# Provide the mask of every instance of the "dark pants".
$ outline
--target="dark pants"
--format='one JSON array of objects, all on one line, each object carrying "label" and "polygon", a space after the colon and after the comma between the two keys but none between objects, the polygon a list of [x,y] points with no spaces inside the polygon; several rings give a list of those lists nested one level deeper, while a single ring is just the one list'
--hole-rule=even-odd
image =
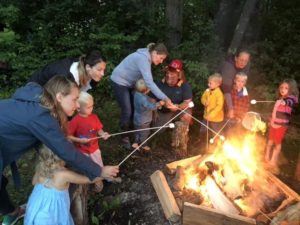
[{"label": "dark pants", "polygon": [[[207,120],[204,119],[202,122],[203,124],[208,125],[209,128],[213,130],[217,133],[219,132],[223,125],[223,121],[221,122],[208,122],[207,124]],[[208,128],[202,125],[200,129],[200,134],[203,133],[205,133],[206,132]],[[209,133],[212,133],[213,136],[217,135],[216,134],[211,132],[209,129]],[[222,134],[222,132],[219,133]]]},{"label": "dark pants", "polygon": [[[143,143],[149,136],[150,132],[150,130],[143,130],[145,131],[141,131],[135,132],[135,142],[139,144]],[[150,128],[150,123],[151,122],[140,125],[135,125],[135,129],[141,129]]]},{"label": "dark pants", "polygon": [[1,188],[0,193],[0,213],[3,215],[10,213],[12,213],[15,209],[15,208],[10,199],[8,193],[6,189],[6,187],[8,183],[8,179],[3,175],[2,176]]},{"label": "dark pants", "polygon": [[179,113],[181,112],[164,112],[166,113],[158,111],[155,120],[154,118],[153,126],[155,127],[159,127],[165,125],[169,120],[169,123],[174,123],[174,122],[179,120],[180,118],[180,116],[176,117],[175,120],[176,121],[170,120],[173,118]]},{"label": "dark pants", "polygon": [[114,96],[118,104],[121,109],[120,122],[120,126],[123,131],[125,131],[129,130],[132,125],[134,108],[133,101],[133,89],[125,86],[119,85],[112,81],[111,82],[114,95]]}]

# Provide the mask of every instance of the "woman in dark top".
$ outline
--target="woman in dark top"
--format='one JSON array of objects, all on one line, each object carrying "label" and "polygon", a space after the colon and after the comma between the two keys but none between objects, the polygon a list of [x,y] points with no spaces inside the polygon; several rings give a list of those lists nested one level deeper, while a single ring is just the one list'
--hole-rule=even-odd
[{"label": "woman in dark top", "polygon": [[76,149],[74,145],[66,139],[67,116],[72,116],[79,106],[78,102],[79,90],[78,86],[72,81],[63,76],[55,76],[47,82],[43,89],[39,84],[32,82],[23,87],[19,88],[11,98],[0,101],[0,182],[1,186],[0,193],[0,213],[4,215],[5,220],[18,217],[19,209],[14,207],[7,192],[6,187],[8,180],[3,174],[3,170],[10,164],[12,167],[12,174],[17,186],[20,181],[15,162],[25,153],[42,142],[69,165],[88,177],[92,180],[98,176],[110,178],[114,176],[118,173],[118,166],[105,166],[101,168],[89,158]]},{"label": "woman in dark top", "polygon": [[106,59],[99,50],[92,50],[85,55],[83,55],[78,58],[67,58],[53,62],[47,65],[40,70],[33,73],[32,77],[29,80],[37,83],[43,86],[51,78],[56,75],[60,75],[65,76],[69,79],[75,81],[82,91],[86,91],[92,88],[95,83],[100,81],[104,74],[106,67]]}]

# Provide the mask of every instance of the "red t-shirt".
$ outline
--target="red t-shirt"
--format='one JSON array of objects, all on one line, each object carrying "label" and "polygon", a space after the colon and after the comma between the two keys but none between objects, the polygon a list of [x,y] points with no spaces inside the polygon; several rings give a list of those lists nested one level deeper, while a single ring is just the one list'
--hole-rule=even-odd
[{"label": "red t-shirt", "polygon": [[[76,137],[83,138],[90,138],[97,137],[98,133],[99,130],[103,129],[103,125],[97,116],[98,115],[92,114],[87,117],[83,117],[78,114],[69,122],[68,129],[68,134]],[[95,139],[85,144],[75,143],[75,145],[81,152],[85,153],[90,154],[94,152],[98,149],[99,149],[98,139]]]}]

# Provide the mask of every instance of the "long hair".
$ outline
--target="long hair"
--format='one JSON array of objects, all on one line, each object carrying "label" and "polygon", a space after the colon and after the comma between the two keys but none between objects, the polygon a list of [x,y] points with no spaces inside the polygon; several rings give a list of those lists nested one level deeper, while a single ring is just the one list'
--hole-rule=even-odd
[{"label": "long hair", "polygon": [[278,90],[278,97],[282,97],[280,95],[280,86],[284,83],[288,84],[289,89],[288,91],[288,95],[293,95],[297,97],[298,99],[299,94],[298,85],[297,87],[297,82],[293,79],[284,79],[280,84]]},{"label": "long hair", "polygon": [[40,176],[47,178],[52,178],[55,171],[61,167],[60,163],[64,161],[62,160],[50,150],[47,146],[43,145],[42,146],[39,150],[39,160],[36,166],[36,173]]},{"label": "long hair", "polygon": [[85,86],[90,79],[85,67],[88,65],[91,67],[95,66],[97,64],[102,62],[106,62],[106,58],[102,55],[100,51],[95,49],[90,51],[85,55],[80,56],[79,61],[78,67],[79,75],[79,85],[80,87]]},{"label": "long hair", "polygon": [[57,75],[53,77],[44,85],[44,90],[41,97],[41,105],[46,108],[50,110],[51,115],[57,119],[61,127],[65,133],[66,135],[67,131],[67,120],[68,122],[67,116],[63,110],[61,104],[57,101],[56,96],[59,92],[60,93],[64,96],[70,95],[72,88],[78,88],[77,84],[72,81],[68,79],[64,76]]},{"label": "long hair", "polygon": [[166,46],[162,43],[150,43],[147,45],[147,49],[148,48],[150,53],[154,51],[156,51],[158,55],[164,55],[168,56],[169,54],[169,53]]}]

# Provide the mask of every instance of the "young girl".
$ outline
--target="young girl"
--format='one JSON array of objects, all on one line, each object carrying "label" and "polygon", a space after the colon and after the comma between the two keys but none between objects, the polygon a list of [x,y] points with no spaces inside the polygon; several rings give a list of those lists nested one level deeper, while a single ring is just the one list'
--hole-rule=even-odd
[{"label": "young girl", "polygon": [[[39,161],[37,165],[35,174],[32,181],[34,188],[28,200],[24,222],[25,225],[44,225],[48,224],[55,225],[73,225],[74,223],[70,213],[70,201],[68,189],[70,183],[83,184],[92,183],[88,177],[76,173],[63,167],[66,163],[53,153],[50,149],[43,145],[39,152]],[[98,180],[101,178],[96,178],[93,182]]]},{"label": "young girl", "polygon": [[[66,137],[67,117],[72,116],[75,110],[79,107],[78,102],[79,90],[77,85],[73,82],[62,76],[55,76],[47,82],[43,89],[38,83],[31,82],[17,90],[11,99],[0,100],[0,175],[1,173],[0,182],[1,186],[0,193],[0,212],[4,217],[4,222],[14,220],[18,217],[20,210],[13,205],[6,190],[7,180],[2,174],[4,169],[38,144],[43,143],[47,144],[51,150],[65,161],[71,166],[87,176],[92,180],[99,176],[106,177],[110,177],[115,176],[118,172],[118,166],[105,166],[102,168],[80,152],[75,147]],[[21,181],[15,169],[11,171],[15,181]]]},{"label": "young girl", "polygon": [[[298,102],[298,97],[299,93],[296,81],[292,79],[286,79],[280,83],[278,94],[279,98],[276,102],[273,109],[271,120],[269,126],[269,137],[266,149],[265,157],[265,161],[268,163],[271,168],[272,172],[277,173],[279,172],[277,165],[278,158],[281,150],[281,144],[288,127],[290,120],[292,111],[292,107]],[[272,147],[273,149],[273,153],[271,153]]]},{"label": "young girl", "polygon": [[[78,114],[69,122],[68,131],[68,138],[75,143],[76,147],[83,153],[88,156],[96,163],[103,168],[103,163],[101,153],[98,142],[98,139],[93,139],[98,136],[98,135],[105,140],[108,139],[109,135],[108,133],[103,131],[103,125],[97,116],[97,115],[92,113],[94,104],[93,97],[86,92],[81,91],[78,99],[80,107],[79,106]],[[103,186],[102,181],[96,182],[96,191],[99,192],[101,191]]]},{"label": "young girl", "polygon": [[[142,129],[149,128],[152,121],[152,111],[164,105],[164,101],[155,102],[151,102],[149,96],[147,96],[150,90],[146,85],[145,81],[143,79],[139,79],[136,83],[136,91],[134,95],[134,123],[135,129]],[[137,148],[138,146],[146,140],[150,133],[150,130],[143,130],[145,131],[140,131],[135,133],[135,141],[132,145],[133,148]],[[144,144],[143,149],[149,152],[150,148],[150,147]]]}]

